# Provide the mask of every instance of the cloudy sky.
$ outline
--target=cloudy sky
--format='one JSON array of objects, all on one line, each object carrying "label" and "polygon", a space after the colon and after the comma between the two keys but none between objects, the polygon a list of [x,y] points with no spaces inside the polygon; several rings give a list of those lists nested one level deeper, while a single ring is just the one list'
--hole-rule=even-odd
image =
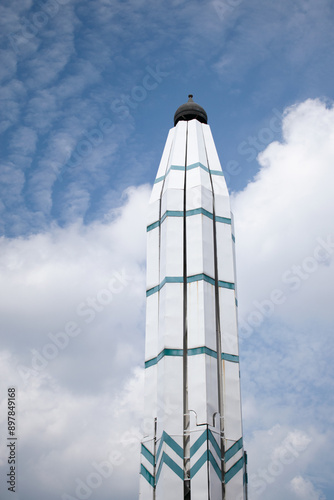
[{"label": "cloudy sky", "polygon": [[[334,495],[333,377],[334,183],[334,6],[332,0],[193,0],[128,0],[2,0],[0,7],[1,36],[0,101],[1,160],[0,195],[0,322],[0,497],[5,500],[130,500],[137,499],[143,384],[145,300],[145,222],[147,201],[174,113],[190,92],[206,110],[231,194],[236,227],[241,367],[245,444],[249,458],[249,500],[331,500]],[[17,492],[8,492],[7,387],[17,388]]]}]

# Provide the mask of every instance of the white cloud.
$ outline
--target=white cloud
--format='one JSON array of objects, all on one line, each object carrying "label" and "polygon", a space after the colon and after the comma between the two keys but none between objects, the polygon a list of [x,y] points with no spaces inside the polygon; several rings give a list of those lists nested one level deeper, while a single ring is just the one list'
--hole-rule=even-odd
[{"label": "white cloud", "polygon": [[[250,459],[250,489],[254,498],[279,499],[283,495],[285,499],[305,498],[301,493],[306,483],[300,476],[311,474],[320,482],[326,482],[329,472],[324,457],[329,454],[332,437],[328,430],[332,427],[331,409],[332,401],[327,401],[327,395],[331,393],[333,374],[331,359],[333,355],[332,338],[333,309],[331,303],[334,274],[334,236],[332,220],[334,209],[332,190],[334,179],[334,107],[317,99],[303,102],[286,110],[283,120],[283,140],[269,145],[258,157],[260,169],[254,180],[241,192],[234,195],[232,201],[236,228],[238,284],[240,313],[241,357],[241,373],[244,398],[244,420],[247,431],[253,434],[247,445]],[[302,446],[291,465],[284,465],[284,452],[289,442],[296,450]],[[309,499],[324,498],[310,484]]]},{"label": "white cloud", "polygon": [[[143,326],[145,295],[145,220],[150,187],[143,186],[138,188],[129,188],[124,194],[123,205],[110,216],[108,222],[84,226],[80,221],[65,228],[54,226],[49,231],[25,238],[1,239],[0,275],[2,292],[1,315],[2,349],[0,357],[1,382],[0,391],[1,408],[6,406],[7,384],[15,385],[18,391],[20,459],[20,471],[18,487],[24,489],[26,500],[36,498],[36,493],[58,500],[62,492],[74,495],[79,480],[84,481],[95,471],[95,465],[107,460],[114,470],[102,483],[97,492],[98,498],[108,499],[112,490],[122,495],[130,491],[135,494],[137,482],[142,396],[143,369],[133,367],[143,362]],[[6,452],[1,448],[0,461],[3,473],[6,468]],[[5,422],[2,416],[0,432],[5,433]],[[69,332],[77,332],[72,337]]]},{"label": "white cloud", "polygon": [[[283,122],[283,143],[271,143],[259,156],[260,170],[254,181],[247,186],[244,191],[234,196],[233,205],[236,221],[236,231],[238,259],[240,302],[243,317],[254,308],[253,300],[269,299],[273,289],[280,289],[286,298],[285,304],[278,307],[281,318],[298,320],[298,322],[309,321],[321,313],[323,318],[332,319],[333,312],[329,305],[331,293],[331,281],[334,277],[334,234],[332,220],[334,201],[331,189],[334,179],[333,163],[334,159],[334,108],[318,100],[308,100],[287,110]],[[303,315],[299,314],[303,308]]]},{"label": "white cloud", "polygon": [[291,489],[296,495],[296,497],[305,500],[324,500],[324,496],[320,492],[316,491],[313,485],[309,480],[305,479],[301,476],[297,476],[292,479],[290,483]]}]

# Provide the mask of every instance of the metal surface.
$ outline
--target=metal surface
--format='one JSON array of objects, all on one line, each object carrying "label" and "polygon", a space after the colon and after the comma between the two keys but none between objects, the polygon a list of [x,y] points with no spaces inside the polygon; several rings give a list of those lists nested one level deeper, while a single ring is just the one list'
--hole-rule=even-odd
[{"label": "metal surface", "polygon": [[207,124],[207,115],[204,109],[198,104],[194,102],[192,98],[194,96],[190,93],[188,97],[188,102],[180,106],[175,113],[174,118],[174,126],[181,120],[189,121],[195,119],[202,123]]},{"label": "metal surface", "polygon": [[148,432],[143,441],[140,490],[140,500],[246,500],[244,452],[242,438],[234,250],[233,221],[229,204],[229,196],[209,126],[196,119],[187,121],[181,118],[169,133],[150,201],[147,236],[147,282],[145,416],[145,428]]}]

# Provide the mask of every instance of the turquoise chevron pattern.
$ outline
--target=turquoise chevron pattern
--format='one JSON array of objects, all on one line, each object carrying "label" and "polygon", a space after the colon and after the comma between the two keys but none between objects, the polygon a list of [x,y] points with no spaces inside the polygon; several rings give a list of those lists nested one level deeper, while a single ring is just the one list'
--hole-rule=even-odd
[{"label": "turquoise chevron pattern", "polygon": [[[146,468],[142,463],[140,473],[153,488],[157,484],[164,464],[167,466],[182,480],[184,479],[184,473],[182,468],[170,457],[166,451],[162,451],[164,443],[170,448],[183,460],[183,449],[174,439],[163,431],[157,452],[156,460],[150,451],[142,444],[141,449],[141,453],[153,466],[157,466],[156,481],[154,481],[154,477]],[[221,467],[208,446],[195,463],[191,466],[190,475],[191,479],[195,476],[200,469],[209,461],[220,480],[222,479]],[[191,447],[190,452],[191,458],[207,442],[211,443],[221,463],[221,451],[216,439],[210,429],[203,430],[203,432]],[[227,484],[244,466],[244,454],[237,462],[235,462],[225,473],[224,480]],[[225,464],[243,447],[243,440],[241,438],[225,451]]]}]

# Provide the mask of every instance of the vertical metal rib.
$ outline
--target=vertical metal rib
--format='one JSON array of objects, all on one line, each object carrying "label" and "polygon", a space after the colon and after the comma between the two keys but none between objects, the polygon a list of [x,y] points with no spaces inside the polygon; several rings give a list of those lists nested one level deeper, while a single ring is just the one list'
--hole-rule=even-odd
[{"label": "vertical metal rib", "polygon": [[157,466],[157,462],[156,458],[157,452],[157,416],[154,420],[154,448],[153,452],[154,458],[154,471],[153,475],[154,477],[153,496],[153,500],[156,500],[156,475],[157,469],[156,471]]},{"label": "vertical metal rib", "polygon": [[222,363],[222,343],[221,339],[220,316],[219,297],[218,274],[217,240],[216,228],[215,197],[213,184],[205,141],[204,142],[207,162],[212,192],[213,222],[214,258],[215,288],[215,312],[216,334],[217,365],[218,405],[220,416],[220,437],[221,459],[222,487],[222,500],[225,500],[225,453],[224,430],[224,411],[223,388]]},{"label": "vertical metal rib", "polygon": [[184,463],[184,500],[191,500],[190,477],[190,436],[189,432],[190,428],[190,420],[188,404],[188,338],[187,315],[187,245],[186,238],[187,234],[186,229],[186,195],[187,163],[188,131],[188,124],[187,122],[186,129],[185,169],[184,184],[183,222],[183,441]]}]

